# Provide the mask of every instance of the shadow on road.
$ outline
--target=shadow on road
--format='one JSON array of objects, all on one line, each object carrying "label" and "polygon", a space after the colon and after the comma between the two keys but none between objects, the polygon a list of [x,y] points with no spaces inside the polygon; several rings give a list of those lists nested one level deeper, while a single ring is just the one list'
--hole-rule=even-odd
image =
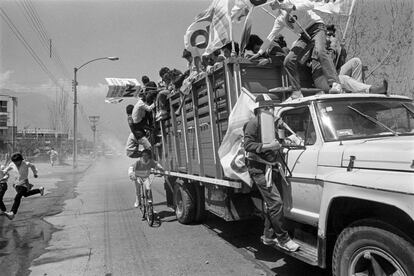
[{"label": "shadow on road", "polygon": [[205,227],[212,231],[228,243],[237,248],[239,252],[252,261],[258,261],[261,265],[270,268],[269,273],[279,275],[304,275],[302,271],[306,271],[306,276],[326,276],[330,275],[329,271],[322,270],[322,269],[305,264],[285,254],[270,246],[263,245],[260,241],[260,237],[262,234],[264,224],[262,220],[257,218],[241,221],[227,222],[213,215],[209,215],[203,223]]}]

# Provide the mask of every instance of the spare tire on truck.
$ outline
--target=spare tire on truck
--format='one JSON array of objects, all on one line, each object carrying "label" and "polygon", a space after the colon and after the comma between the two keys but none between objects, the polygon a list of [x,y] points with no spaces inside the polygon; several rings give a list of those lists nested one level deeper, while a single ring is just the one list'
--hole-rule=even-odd
[{"label": "spare tire on truck", "polygon": [[409,242],[405,239],[391,231],[385,230],[381,228],[372,226],[356,226],[345,228],[341,233],[336,242],[333,255],[332,271],[334,276],[363,275],[394,275],[409,276],[414,275],[414,245]]},{"label": "spare tire on truck", "polygon": [[174,193],[175,211],[177,219],[180,223],[184,224],[188,224],[194,221],[195,211],[195,199],[193,195],[190,191],[191,187],[185,183],[181,185],[176,183],[174,187]]}]

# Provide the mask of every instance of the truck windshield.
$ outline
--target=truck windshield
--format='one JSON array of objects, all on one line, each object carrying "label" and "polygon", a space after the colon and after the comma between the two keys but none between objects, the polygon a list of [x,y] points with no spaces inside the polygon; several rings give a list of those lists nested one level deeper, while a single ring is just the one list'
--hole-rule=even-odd
[{"label": "truck windshield", "polygon": [[334,141],[367,138],[383,136],[398,135],[414,135],[414,106],[409,100],[391,99],[378,99],[355,98],[351,99],[344,99],[332,101],[322,101],[317,103],[317,108],[319,115],[319,120],[325,141]]}]

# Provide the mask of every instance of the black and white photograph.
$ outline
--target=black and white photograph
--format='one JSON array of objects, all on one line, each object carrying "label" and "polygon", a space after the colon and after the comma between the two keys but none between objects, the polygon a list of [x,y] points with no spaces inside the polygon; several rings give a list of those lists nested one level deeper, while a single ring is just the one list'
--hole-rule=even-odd
[{"label": "black and white photograph", "polygon": [[228,276],[414,276],[414,0],[0,0],[0,276]]}]

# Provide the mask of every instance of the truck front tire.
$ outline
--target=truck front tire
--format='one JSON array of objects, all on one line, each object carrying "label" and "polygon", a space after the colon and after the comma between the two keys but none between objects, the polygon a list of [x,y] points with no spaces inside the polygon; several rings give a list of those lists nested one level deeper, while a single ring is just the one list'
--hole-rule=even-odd
[{"label": "truck front tire", "polygon": [[[335,245],[332,261],[332,270],[334,276],[339,276],[358,275],[359,272],[362,275],[405,275],[407,276],[414,275],[414,246],[403,238],[389,231],[380,228],[369,226],[357,226],[344,229],[338,238]],[[398,271],[401,273],[392,274]]]},{"label": "truck front tire", "polygon": [[175,211],[177,219],[180,223],[184,224],[188,224],[194,221],[195,207],[195,199],[192,195],[188,188],[184,185],[180,185],[176,184],[174,187],[174,193]]}]

